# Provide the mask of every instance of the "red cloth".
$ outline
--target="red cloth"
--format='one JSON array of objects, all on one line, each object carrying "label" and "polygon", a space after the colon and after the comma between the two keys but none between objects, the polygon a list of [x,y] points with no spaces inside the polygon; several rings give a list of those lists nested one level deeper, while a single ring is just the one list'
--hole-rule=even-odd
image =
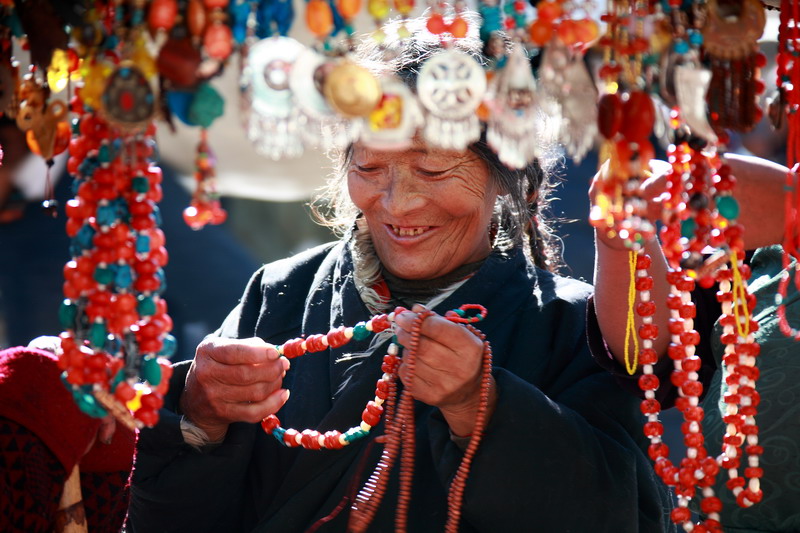
[{"label": "red cloth", "polygon": [[89,528],[93,533],[119,531],[125,519],[136,436],[133,432],[118,424],[111,444],[105,444],[95,441],[91,450],[84,454],[97,433],[100,421],[81,412],[61,380],[55,356],[48,352],[25,348],[13,348],[0,352],[0,499],[5,502],[0,508],[0,531],[52,531],[52,515],[58,503],[65,479],[76,463],[80,464],[82,494]]}]

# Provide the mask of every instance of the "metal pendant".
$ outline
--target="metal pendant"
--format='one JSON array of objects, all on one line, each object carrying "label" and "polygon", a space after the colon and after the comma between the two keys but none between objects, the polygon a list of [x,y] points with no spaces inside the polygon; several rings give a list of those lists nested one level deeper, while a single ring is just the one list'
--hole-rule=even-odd
[{"label": "metal pendant", "polygon": [[536,94],[536,85],[527,56],[521,46],[517,45],[512,52],[504,68],[493,79],[487,104],[491,110],[487,130],[487,142],[497,153],[500,160],[510,168],[524,168],[538,155],[540,115],[541,111]]},{"label": "metal pendant", "polygon": [[469,55],[453,50],[447,50],[428,59],[421,68],[417,81],[417,93],[420,102],[427,112],[423,138],[429,143],[446,149],[463,150],[480,138],[480,126],[476,111],[484,96],[487,87],[486,76],[481,66]]},{"label": "metal pendant", "polygon": [[680,109],[681,117],[692,133],[712,143],[716,143],[718,138],[707,119],[707,112],[706,95],[712,76],[710,70],[697,66],[688,64],[674,66],[674,87],[676,100]]},{"label": "metal pendant", "polygon": [[418,128],[423,124],[424,120],[422,112],[415,96],[405,83],[395,77],[386,77],[381,79],[382,99],[376,107],[365,120],[365,124],[361,131],[360,141],[372,149],[381,150],[402,150],[410,147]]},{"label": "metal pendant", "polygon": [[556,104],[554,109],[546,105],[542,106],[557,126],[555,134],[569,155],[578,163],[592,147],[598,132],[597,123],[597,89],[587,69],[582,56],[562,44],[559,39],[554,39],[545,49],[539,71],[541,92]]},{"label": "metal pendant", "polygon": [[305,143],[327,150],[333,148],[344,148],[356,139],[358,131],[355,121],[340,116],[329,105],[322,92],[327,76],[337,65],[336,61],[322,55],[311,49],[305,49],[295,61],[289,76],[289,87],[299,114],[300,131]]},{"label": "metal pendant", "polygon": [[154,92],[144,75],[133,63],[125,62],[118,66],[109,77],[101,97],[102,114],[106,120],[114,126],[126,132],[132,132],[145,129],[153,118],[156,111],[156,101]]},{"label": "metal pendant", "polygon": [[305,47],[296,40],[286,37],[271,37],[258,42],[249,49],[240,80],[242,113],[245,118],[246,134],[259,153],[276,160],[285,157],[299,157],[303,151],[303,144],[298,125],[298,114],[289,85],[290,74],[294,63]]}]

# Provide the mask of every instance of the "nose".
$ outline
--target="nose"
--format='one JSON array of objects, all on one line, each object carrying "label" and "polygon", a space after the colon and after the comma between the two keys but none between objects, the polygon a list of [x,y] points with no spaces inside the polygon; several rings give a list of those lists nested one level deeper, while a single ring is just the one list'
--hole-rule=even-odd
[{"label": "nose", "polygon": [[424,189],[424,183],[405,165],[390,166],[387,185],[382,198],[383,207],[391,216],[399,218],[425,207],[427,200]]}]

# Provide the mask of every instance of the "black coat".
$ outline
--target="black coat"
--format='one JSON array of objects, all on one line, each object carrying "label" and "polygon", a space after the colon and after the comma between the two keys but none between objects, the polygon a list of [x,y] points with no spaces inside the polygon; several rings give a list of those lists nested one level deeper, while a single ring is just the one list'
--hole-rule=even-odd
[{"label": "black coat", "polygon": [[[462,531],[623,532],[657,532],[668,528],[669,498],[640,447],[646,446],[637,399],[620,389],[590,357],[585,335],[586,305],[591,288],[583,283],[535,269],[519,250],[508,255],[492,254],[477,273],[434,309],[441,313],[465,303],[481,303],[488,308],[488,318],[479,325],[492,345],[498,401],[467,479],[461,522]],[[339,451],[287,449],[254,424],[232,424],[223,445],[211,451],[196,452],[182,442],[177,415],[165,409],[159,426],[140,434],[129,522],[134,532],[187,531],[256,531],[285,533],[304,530],[329,513],[371,473],[382,449],[372,439],[384,431],[381,423],[368,437]],[[228,316],[219,333],[231,337],[260,337],[277,345],[302,334],[324,333],[339,325],[353,325],[370,317],[354,286],[351,259],[345,245],[319,248],[263,267],[253,276],[239,306]],[[365,403],[372,398],[385,346],[365,360],[335,363],[345,353],[363,351],[369,341],[352,342],[342,348],[295,358],[284,385],[293,395],[279,414],[283,427],[345,430],[359,423]],[[463,452],[450,440],[448,428],[437,408],[416,403],[416,461],[408,529],[411,533],[444,530],[447,488]],[[392,531],[397,494],[396,471],[370,531]],[[177,405],[187,366],[177,367],[166,407]],[[317,531],[346,531],[348,507]]]}]

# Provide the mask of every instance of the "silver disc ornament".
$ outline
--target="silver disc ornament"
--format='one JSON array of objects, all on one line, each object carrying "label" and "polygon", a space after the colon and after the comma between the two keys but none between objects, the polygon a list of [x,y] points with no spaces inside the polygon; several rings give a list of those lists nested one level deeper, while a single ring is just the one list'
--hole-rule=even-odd
[{"label": "silver disc ornament", "polygon": [[303,145],[298,126],[298,114],[290,87],[290,77],[294,63],[305,48],[300,42],[288,37],[270,37],[257,42],[248,51],[245,63],[240,79],[242,112],[247,136],[260,153],[276,160],[285,157],[299,157],[303,151]]},{"label": "silver disc ornament", "polygon": [[423,124],[424,118],[416,97],[406,84],[396,77],[386,77],[381,79],[382,96],[380,102],[365,120],[365,124],[361,132],[360,141],[368,147],[378,150],[402,150],[411,147],[413,140],[418,128]]},{"label": "silver disc ornament", "polygon": [[432,57],[425,62],[420,70],[417,82],[417,93],[420,102],[427,112],[424,137],[427,142],[443,148],[462,150],[480,138],[480,123],[475,113],[485,94],[487,85],[485,72],[475,59],[464,53],[453,50],[447,50]]},{"label": "silver disc ornament", "polygon": [[131,63],[125,62],[115,69],[109,77],[101,97],[101,104],[104,117],[115,126],[123,130],[130,131],[145,129],[155,114],[156,105],[154,92],[143,73]]},{"label": "silver disc ornament", "polygon": [[294,62],[289,77],[289,87],[299,114],[300,130],[304,140],[311,145],[317,146],[325,150],[332,148],[344,148],[356,139],[358,131],[356,122],[340,115],[330,107],[322,92],[325,80],[330,71],[336,67],[337,61],[321,54],[310,48],[302,51]]}]

